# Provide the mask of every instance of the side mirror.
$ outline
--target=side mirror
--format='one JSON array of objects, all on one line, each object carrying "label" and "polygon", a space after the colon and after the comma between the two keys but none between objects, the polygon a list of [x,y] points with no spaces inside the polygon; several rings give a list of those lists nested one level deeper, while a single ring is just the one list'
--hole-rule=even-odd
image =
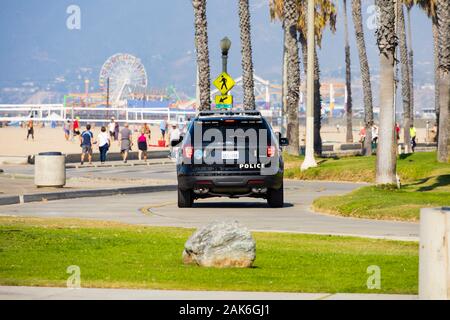
[{"label": "side mirror", "polygon": [[182,137],[181,135],[179,140],[172,140],[171,143],[171,147],[175,147],[179,145],[183,140],[183,135]]},{"label": "side mirror", "polygon": [[279,141],[280,146],[283,147],[284,147],[289,145],[289,140],[286,138],[280,138]]}]

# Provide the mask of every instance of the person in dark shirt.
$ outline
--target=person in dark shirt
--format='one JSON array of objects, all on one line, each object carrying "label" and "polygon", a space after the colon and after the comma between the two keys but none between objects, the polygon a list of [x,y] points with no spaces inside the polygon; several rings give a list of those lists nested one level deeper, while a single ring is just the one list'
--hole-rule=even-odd
[{"label": "person in dark shirt", "polygon": [[81,144],[80,145],[82,149],[81,160],[81,165],[85,164],[84,163],[85,156],[87,153],[88,157],[89,164],[92,164],[92,145],[95,144],[93,133],[91,131],[91,125],[87,123],[86,129],[80,136],[80,140]]}]

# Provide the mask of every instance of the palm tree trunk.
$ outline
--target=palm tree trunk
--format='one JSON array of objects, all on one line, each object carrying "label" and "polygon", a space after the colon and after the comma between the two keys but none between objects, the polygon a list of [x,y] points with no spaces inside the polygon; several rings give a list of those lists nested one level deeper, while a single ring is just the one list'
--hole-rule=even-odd
[{"label": "palm tree trunk", "polygon": [[289,154],[295,155],[299,155],[299,123],[298,116],[299,96],[300,80],[299,57],[297,33],[297,29],[298,13],[296,0],[284,0],[285,26],[285,31],[287,34],[286,45],[288,54],[287,83],[287,100],[288,122],[288,126],[287,130],[289,142],[287,150]]},{"label": "palm tree trunk", "polygon": [[282,105],[281,116],[282,120],[281,127],[281,132],[282,136],[286,136],[287,132],[286,124],[287,124],[286,118],[287,110],[287,74],[288,56],[286,46],[286,42],[287,34],[285,29],[283,25],[283,56],[282,83]]},{"label": "palm tree trunk", "polygon": [[[314,61],[315,62],[314,69],[314,83],[315,81],[314,90],[314,151],[316,155],[320,156],[322,155],[322,151],[321,126],[321,112],[322,100],[320,90],[321,86],[320,79],[320,69],[318,57],[317,50],[315,50]],[[301,46],[303,62],[304,71],[306,76],[308,65],[307,60],[308,46],[307,41],[304,35],[300,31],[299,39]],[[303,96],[306,97],[306,92]]]},{"label": "palm tree trunk", "polygon": [[244,101],[244,108],[250,110],[255,110],[255,103],[254,86],[253,71],[252,50],[251,37],[250,13],[249,6],[249,0],[239,0],[239,8],[240,30],[241,45],[242,63],[242,67],[243,71],[242,76],[243,81]]},{"label": "palm tree trunk", "polygon": [[345,32],[345,52],[346,74],[346,89],[347,93],[346,108],[346,143],[353,143],[352,110],[352,101],[351,78],[351,59],[350,55],[349,34],[348,29],[347,6],[347,0],[343,0],[343,5],[344,26]]},{"label": "palm tree trunk", "polygon": [[408,33],[409,55],[409,63],[410,85],[410,120],[412,124],[414,124],[415,112],[415,98],[414,93],[415,95],[414,84],[414,54],[412,42],[412,38],[411,15],[411,7],[407,7],[408,27]]},{"label": "palm tree trunk", "polygon": [[377,184],[396,184],[396,153],[394,141],[395,137],[394,132],[395,121],[394,116],[394,62],[396,43],[395,20],[395,7],[392,0],[377,0],[376,4],[380,9],[379,27],[376,32],[377,36],[377,41],[380,52],[380,118],[379,141],[377,156],[377,165],[376,180]]},{"label": "palm tree trunk", "polygon": [[372,137],[371,129],[373,125],[373,100],[369,66],[368,61],[363,29],[361,7],[361,0],[352,0],[352,8],[353,20],[355,28],[356,40],[359,56],[364,99],[364,111],[365,109],[364,117],[365,129],[364,152],[365,156],[370,156],[372,153],[372,149],[371,145]]},{"label": "palm tree trunk", "polygon": [[314,69],[314,128],[314,151],[316,155],[321,156],[322,154],[322,145],[321,132],[320,134],[321,128],[321,116],[322,100],[320,90],[321,85],[320,80],[320,71],[319,62],[317,54],[317,50],[315,50],[314,61],[315,62]]},{"label": "palm tree trunk", "polygon": [[438,27],[437,18],[433,18],[432,21],[433,42],[434,44],[434,55],[435,77],[435,105],[436,121],[436,125],[437,129],[436,136],[437,142],[439,139],[439,134],[440,102],[439,85],[440,79],[439,56],[439,32]]},{"label": "palm tree trunk", "polygon": [[[301,31],[300,33],[299,31],[299,41],[301,45],[301,50],[303,65],[303,71],[304,75],[305,83],[306,85],[307,80],[307,51],[308,53],[307,42],[306,38]],[[306,102],[307,96],[306,90],[307,86],[305,85],[304,88],[303,92],[304,102]]]},{"label": "palm tree trunk", "polygon": [[199,77],[200,103],[198,107],[199,110],[209,110],[211,106],[210,97],[210,70],[209,57],[208,38],[207,29],[206,6],[206,0],[192,0],[194,10],[195,28],[195,41],[197,57],[197,62]]},{"label": "palm tree trunk", "polygon": [[438,161],[446,163],[449,159],[449,139],[448,135],[449,127],[450,88],[450,43],[449,39],[450,27],[450,4],[448,0],[438,0],[437,5],[437,13],[439,29],[439,65],[440,73],[439,86],[440,100],[439,131],[438,154]]},{"label": "palm tree trunk", "polygon": [[408,52],[406,36],[404,14],[403,5],[398,5],[398,32],[400,52],[401,67],[402,79],[402,91],[403,113],[404,140],[405,148],[405,152],[409,154],[410,146],[410,137],[409,130],[411,122],[411,95],[410,74],[409,72],[410,68],[408,56]]}]

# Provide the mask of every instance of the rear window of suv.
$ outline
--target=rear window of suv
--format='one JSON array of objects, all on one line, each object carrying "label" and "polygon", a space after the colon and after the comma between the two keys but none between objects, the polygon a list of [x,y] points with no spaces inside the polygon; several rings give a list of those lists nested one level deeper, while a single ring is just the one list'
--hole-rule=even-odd
[{"label": "rear window of suv", "polygon": [[[250,132],[247,130],[255,130],[256,134],[267,133],[267,140],[270,144],[270,136],[272,132],[270,127],[267,122],[262,119],[232,119],[225,118],[221,119],[198,119],[193,121],[189,129],[189,133],[191,140],[194,135],[194,131],[201,130],[202,138],[208,130],[213,129],[216,133],[217,131],[221,132],[224,141],[228,139],[235,138],[243,138]],[[198,134],[200,132],[195,132]]]}]

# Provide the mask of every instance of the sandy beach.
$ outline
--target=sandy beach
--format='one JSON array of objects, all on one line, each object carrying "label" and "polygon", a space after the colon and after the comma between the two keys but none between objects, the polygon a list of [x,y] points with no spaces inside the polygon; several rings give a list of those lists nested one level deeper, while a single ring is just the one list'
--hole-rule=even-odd
[{"label": "sandy beach", "polygon": [[[26,156],[49,151],[59,151],[66,154],[76,153],[80,153],[81,149],[78,137],[66,141],[63,131],[61,127],[54,128],[42,127],[35,125],[35,140],[30,139],[26,141],[27,129],[18,127],[4,127],[0,128],[0,156]],[[333,126],[324,126],[321,131],[324,144],[336,144],[345,143],[346,132],[345,127],[340,126],[339,130]],[[151,126],[151,145],[157,145],[160,135],[159,126]],[[426,132],[425,128],[417,128],[418,142],[425,142]],[[135,127],[130,127],[134,130],[133,137],[134,145],[132,149],[137,150],[137,141],[139,126]],[[119,141],[114,141],[109,152],[120,152]],[[354,126],[353,131],[354,142],[358,142],[359,138],[359,128]],[[301,144],[304,144],[305,132],[305,127],[300,127],[300,138]],[[92,129],[95,138],[100,131],[100,126]],[[149,150],[161,150],[161,148],[155,147],[150,147]],[[94,146],[94,152],[98,153],[98,147]]]}]

